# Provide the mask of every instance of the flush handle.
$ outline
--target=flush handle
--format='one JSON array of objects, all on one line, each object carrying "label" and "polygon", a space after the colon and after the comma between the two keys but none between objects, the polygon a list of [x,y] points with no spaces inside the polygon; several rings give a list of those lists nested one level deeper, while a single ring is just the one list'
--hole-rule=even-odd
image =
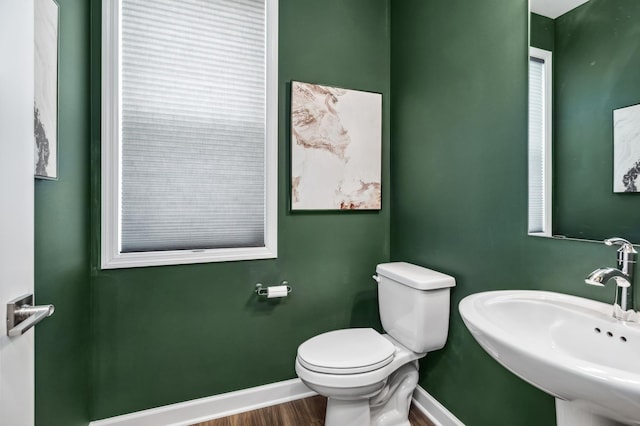
[{"label": "flush handle", "polygon": [[54,313],[55,309],[54,305],[50,305],[33,306],[33,294],[28,294],[20,297],[11,301],[7,305],[7,315],[6,319],[7,331],[7,336],[12,337],[18,336],[23,334],[32,327],[44,319],[50,316]]}]

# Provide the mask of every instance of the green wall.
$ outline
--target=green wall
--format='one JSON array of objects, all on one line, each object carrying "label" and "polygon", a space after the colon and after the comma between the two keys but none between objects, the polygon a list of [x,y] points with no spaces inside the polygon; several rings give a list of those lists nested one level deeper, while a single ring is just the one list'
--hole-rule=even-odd
[{"label": "green wall", "polygon": [[533,13],[531,13],[529,22],[530,28],[530,45],[542,49],[553,52],[555,47],[555,20],[550,18]]},{"label": "green wall", "polygon": [[90,319],[89,218],[89,43],[89,2],[82,0],[58,0],[60,7],[59,112],[58,156],[59,160],[59,181],[35,181],[35,298],[40,304],[53,303],[56,308],[55,314],[35,328],[36,424],[46,426],[63,426],[86,425],[89,418],[89,356],[91,345]]},{"label": "green wall", "polygon": [[614,235],[626,238],[636,243],[640,242],[640,227],[637,220],[640,199],[637,194],[613,193],[613,110],[640,103],[640,80],[637,73],[640,68],[640,2],[633,0],[592,0],[582,6],[556,19],[555,27],[554,84],[555,93],[554,112],[554,207],[555,233],[584,238],[603,239]]},{"label": "green wall", "polygon": [[510,373],[485,353],[466,329],[457,310],[458,303],[465,295],[493,289],[545,289],[613,302],[614,288],[602,289],[584,285],[583,277],[596,267],[615,264],[615,251],[601,244],[527,237],[527,0],[488,0],[484,2],[419,0],[391,2],[392,27],[391,48],[393,106],[392,111],[392,183],[391,250],[392,260],[405,260],[430,267],[455,276],[458,285],[453,289],[450,334],[445,349],[427,355],[421,363],[420,385],[469,426],[555,425],[554,400]]},{"label": "green wall", "polygon": [[[56,314],[36,329],[36,424],[51,426],[85,425],[91,420],[295,377],[293,365],[297,344],[311,336],[337,327],[379,326],[375,287],[370,278],[376,264],[391,259],[415,262],[456,276],[449,339],[446,347],[422,360],[420,384],[469,426],[554,424],[553,399],[507,372],[478,346],[461,321],[456,305],[467,294],[493,289],[520,288],[548,289],[612,302],[614,291],[583,285],[584,276],[598,266],[614,266],[616,253],[600,244],[526,237],[527,0],[488,0],[483,2],[415,0],[391,3],[387,0],[280,0],[280,85],[279,258],[274,260],[104,271],[97,269],[99,238],[99,119],[100,1],[60,0],[62,20],[60,86],[60,181],[36,183],[36,292],[41,303],[56,303]],[[383,210],[377,213],[289,213],[289,143],[288,106],[291,79],[383,92],[384,98],[383,160]],[[255,282],[274,283],[288,279],[295,290],[290,297],[274,302],[257,299],[252,292]],[[389,107],[393,89],[393,112]]]},{"label": "green wall", "polygon": [[[287,379],[295,378],[294,363],[297,346],[306,339],[326,330],[354,326],[379,326],[375,285],[371,278],[377,263],[388,261],[390,242],[389,119],[390,49],[388,0],[280,0],[279,63],[279,255],[277,260],[269,260],[99,271],[95,255],[91,282],[93,297],[93,404],[91,418],[97,419]],[[289,213],[289,100],[291,80],[320,83],[383,93],[383,208],[381,212]],[[292,296],[274,303],[256,297],[253,291],[256,283],[276,284],[287,279],[293,288]],[[92,12],[94,64],[99,57],[99,2]],[[92,127],[92,148],[96,154],[99,146],[99,118],[94,116]],[[96,180],[93,189],[93,215],[97,217],[99,190]],[[97,219],[92,225],[94,254],[98,245],[99,227]],[[92,72],[93,95],[99,93],[98,69]],[[100,169],[95,154],[91,172],[95,179]],[[92,107],[99,110],[99,100],[94,96]]]}]

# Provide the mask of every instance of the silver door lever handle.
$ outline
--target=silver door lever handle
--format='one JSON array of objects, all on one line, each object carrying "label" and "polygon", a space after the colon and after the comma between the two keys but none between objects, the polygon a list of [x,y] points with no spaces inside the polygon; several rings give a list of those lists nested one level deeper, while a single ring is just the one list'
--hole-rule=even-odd
[{"label": "silver door lever handle", "polygon": [[49,305],[33,306],[33,295],[25,295],[11,301],[7,305],[7,336],[12,337],[21,335],[45,318],[49,317],[54,313],[55,309],[54,305]]}]

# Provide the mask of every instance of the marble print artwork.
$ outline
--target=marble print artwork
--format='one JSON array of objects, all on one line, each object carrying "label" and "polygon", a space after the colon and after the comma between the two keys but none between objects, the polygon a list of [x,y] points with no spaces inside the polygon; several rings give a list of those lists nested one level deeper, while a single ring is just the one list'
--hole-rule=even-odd
[{"label": "marble print artwork", "polygon": [[35,177],[55,179],[57,175],[57,134],[58,64],[58,4],[52,0],[34,0],[34,39],[35,46],[34,69],[34,121],[35,151]]},{"label": "marble print artwork", "polygon": [[640,105],[632,106],[615,110],[613,115],[614,121],[614,192],[639,192],[640,182],[637,177],[640,175]]},{"label": "marble print artwork", "polygon": [[381,144],[382,94],[344,89],[292,81],[291,115],[292,197],[292,210],[376,210],[381,208]]}]

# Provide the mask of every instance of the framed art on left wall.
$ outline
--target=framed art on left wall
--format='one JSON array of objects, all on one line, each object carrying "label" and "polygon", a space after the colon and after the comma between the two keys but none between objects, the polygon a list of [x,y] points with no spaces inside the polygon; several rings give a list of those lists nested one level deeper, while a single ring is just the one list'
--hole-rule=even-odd
[{"label": "framed art on left wall", "polygon": [[34,0],[34,36],[35,50],[34,73],[34,133],[35,145],[34,174],[36,178],[47,179],[58,179],[58,62],[59,40],[59,4],[54,0]]}]

